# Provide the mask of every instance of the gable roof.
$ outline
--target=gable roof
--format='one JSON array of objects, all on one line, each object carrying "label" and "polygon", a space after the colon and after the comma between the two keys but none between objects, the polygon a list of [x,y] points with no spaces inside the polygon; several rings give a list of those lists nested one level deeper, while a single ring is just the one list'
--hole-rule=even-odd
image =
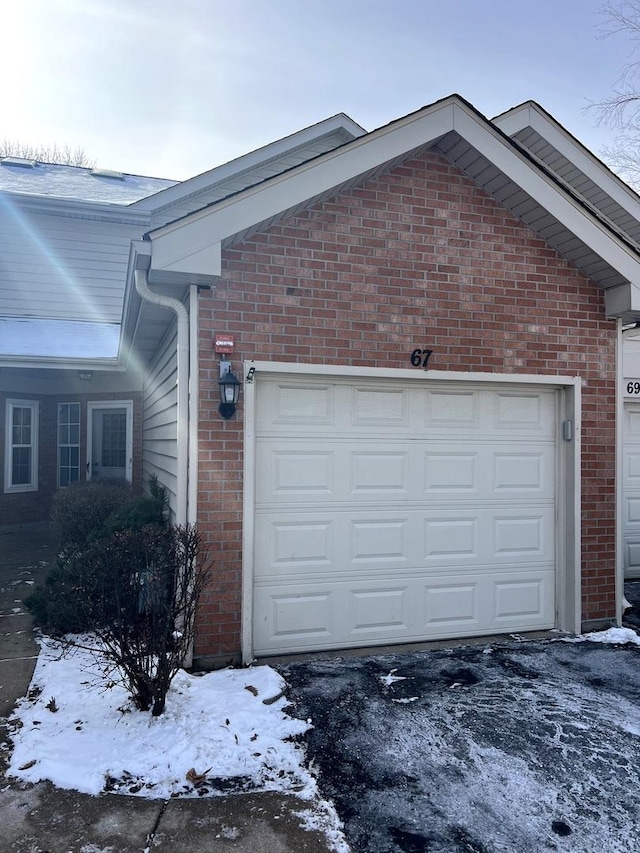
[{"label": "gable roof", "polygon": [[495,117],[492,122],[573,190],[609,222],[611,226],[617,228],[636,244],[640,246],[640,196],[604,163],[558,122],[541,106],[533,101],[527,101]]},{"label": "gable roof", "polygon": [[[191,198],[198,198],[205,194],[210,196],[213,190],[216,199],[227,196],[238,188],[238,183],[244,187],[256,184],[314,156],[319,151],[333,149],[367,133],[363,128],[342,112],[329,118],[259,148],[187,180],[161,191],[152,197],[142,199],[133,205],[137,210],[154,212],[177,205]],[[205,199],[194,207],[198,209],[211,200]],[[177,218],[173,215],[164,221]]]},{"label": "gable roof", "polygon": [[210,281],[221,272],[221,249],[232,242],[360,182],[422,150],[431,149],[444,155],[612,296],[606,307],[610,315],[640,310],[640,290],[632,292],[630,282],[640,281],[640,260],[635,243],[541,161],[537,159],[460,96],[452,95],[269,179],[150,232],[146,238],[151,242],[150,281],[163,282]]}]

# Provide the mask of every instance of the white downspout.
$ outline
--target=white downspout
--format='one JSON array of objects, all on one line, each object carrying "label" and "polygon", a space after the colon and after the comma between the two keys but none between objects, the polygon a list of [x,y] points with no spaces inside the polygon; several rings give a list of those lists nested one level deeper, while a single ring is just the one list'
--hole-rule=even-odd
[{"label": "white downspout", "polygon": [[189,306],[190,338],[191,343],[189,357],[190,362],[189,427],[188,448],[189,446],[188,475],[188,523],[193,524],[197,523],[197,506],[199,477],[198,466],[199,388],[199,290],[197,285],[190,285]]},{"label": "white downspout", "polygon": [[158,294],[149,288],[146,270],[137,269],[134,273],[135,286],[138,293],[143,300],[173,311],[177,319],[177,463],[175,520],[177,524],[186,524],[188,520],[188,481],[189,445],[189,313],[181,301],[175,298]]}]

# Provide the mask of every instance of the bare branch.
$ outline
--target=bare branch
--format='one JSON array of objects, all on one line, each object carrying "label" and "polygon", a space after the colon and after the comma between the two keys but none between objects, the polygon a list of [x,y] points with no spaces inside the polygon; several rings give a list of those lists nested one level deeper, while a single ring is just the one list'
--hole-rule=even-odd
[{"label": "bare branch", "polygon": [[0,157],[18,157],[50,164],[68,165],[89,168],[95,167],[96,162],[90,159],[82,147],[73,149],[67,144],[60,146],[56,143],[36,146],[32,144],[6,138],[0,141]]}]

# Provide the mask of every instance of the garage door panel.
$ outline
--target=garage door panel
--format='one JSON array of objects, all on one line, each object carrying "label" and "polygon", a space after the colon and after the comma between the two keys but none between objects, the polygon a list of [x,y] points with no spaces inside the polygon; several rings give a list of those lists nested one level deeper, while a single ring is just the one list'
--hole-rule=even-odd
[{"label": "garage door panel", "polygon": [[640,488],[640,448],[632,450],[628,450],[625,456],[625,460],[624,471],[626,480],[628,485],[635,485]]},{"label": "garage door panel", "polygon": [[276,393],[270,398],[266,418],[270,423],[309,426],[324,426],[333,424],[335,417],[335,389],[332,385],[320,384],[290,383],[284,382],[276,385]]},{"label": "garage door panel", "polygon": [[374,495],[394,493],[399,497],[407,497],[409,489],[408,477],[409,465],[409,451],[374,450],[364,451],[350,451],[350,469],[351,473],[350,494],[355,495]]},{"label": "garage door panel", "polygon": [[640,406],[636,404],[625,404],[623,423],[623,487],[624,561],[625,575],[629,577],[640,577]]},{"label": "garage door panel", "polygon": [[547,402],[548,396],[541,393],[505,391],[494,394],[493,401],[494,427],[498,430],[506,430],[511,435],[516,429],[518,432],[525,431],[544,434],[548,429],[549,422]]},{"label": "garage door panel", "polygon": [[526,579],[503,581],[496,581],[494,587],[495,609],[495,619],[498,623],[507,620],[515,620],[519,621],[523,618],[541,618],[544,610],[544,589],[543,578],[526,578]]},{"label": "garage door panel", "polygon": [[466,577],[454,584],[450,580],[445,583],[434,581],[431,585],[424,587],[424,608],[425,618],[424,625],[425,629],[437,627],[441,630],[451,630],[456,633],[460,630],[478,628],[480,623],[478,609],[478,589],[479,583],[476,578],[472,583]]},{"label": "garage door panel", "polygon": [[628,527],[628,532],[640,530],[640,493],[637,495],[627,495],[625,501],[625,516]]},{"label": "garage door panel", "polygon": [[376,519],[351,520],[351,556],[350,563],[370,563],[382,562],[389,564],[408,563],[407,545],[409,521],[404,518],[393,521]]},{"label": "garage door panel", "polygon": [[333,522],[328,518],[320,520],[313,516],[307,520],[292,521],[284,518],[271,522],[268,540],[270,546],[268,551],[271,555],[270,567],[273,571],[310,569],[315,572],[321,567],[326,570],[335,564],[334,551],[334,537]]},{"label": "garage door panel", "polygon": [[633,442],[640,442],[640,407],[631,405],[630,405],[625,408],[625,416],[624,420],[626,437]]},{"label": "garage door panel", "polygon": [[272,494],[282,495],[285,500],[290,500],[295,496],[317,495],[325,499],[333,493],[333,475],[335,467],[333,451],[324,450],[315,452],[284,450],[273,450],[271,459],[272,469],[270,481],[273,485]]},{"label": "garage door panel", "polygon": [[355,426],[377,427],[388,426],[396,428],[409,426],[409,414],[410,396],[409,389],[358,387],[351,389],[351,424]]},{"label": "garage door panel", "polygon": [[625,550],[626,559],[625,564],[631,570],[640,571],[640,536],[636,542],[627,542]]},{"label": "garage door panel", "polygon": [[335,635],[334,623],[335,595],[331,590],[327,589],[301,593],[298,587],[284,587],[279,590],[269,591],[256,589],[255,604],[256,612],[260,614],[256,629],[256,645],[260,644],[263,648],[286,649],[292,645],[297,648],[306,648],[310,643],[331,644]]},{"label": "garage door panel", "polygon": [[501,571],[517,572],[519,564],[528,567],[535,564],[550,567],[554,565],[555,543],[554,511],[551,507],[539,509],[477,505],[462,511],[454,505],[437,510],[425,505],[406,511],[385,511],[356,510],[347,504],[335,513],[293,507],[275,514],[259,513],[256,517],[256,536],[261,545],[255,556],[255,577],[264,582],[292,573],[300,574],[364,572],[377,569],[382,562],[392,574],[402,565],[404,570],[455,571],[457,566],[465,572],[472,563],[481,572],[486,566]]},{"label": "garage door panel", "polygon": [[254,583],[254,645],[257,653],[366,645],[549,627],[555,624],[555,547],[556,437],[555,391],[545,389],[367,381],[260,378],[257,385]]},{"label": "garage door panel", "polygon": [[474,636],[512,630],[540,630],[553,627],[554,572],[530,572],[517,582],[490,573],[481,576],[463,575],[456,579],[436,576],[426,581],[419,577],[398,578],[393,585],[384,580],[363,580],[358,583],[343,581],[327,584],[316,584],[303,594],[296,584],[256,589],[255,647],[259,654],[306,650],[312,642],[315,648],[353,647],[390,642],[412,642],[427,638]]},{"label": "garage door panel", "polygon": [[442,390],[427,390],[425,394],[425,425],[438,431],[444,428],[452,429],[477,430],[480,424],[480,408],[481,392],[477,391],[458,389],[444,389]]},{"label": "garage door panel", "polygon": [[515,500],[554,499],[555,481],[555,449],[552,443],[543,443],[534,451],[524,442],[500,442],[476,440],[476,446],[471,452],[468,441],[431,440],[427,449],[424,440],[396,440],[383,443],[366,440],[358,434],[351,441],[336,435],[321,442],[314,438],[280,440],[264,439],[261,443],[256,489],[257,506],[303,501],[316,503],[371,502],[441,501],[450,497],[459,500]]}]

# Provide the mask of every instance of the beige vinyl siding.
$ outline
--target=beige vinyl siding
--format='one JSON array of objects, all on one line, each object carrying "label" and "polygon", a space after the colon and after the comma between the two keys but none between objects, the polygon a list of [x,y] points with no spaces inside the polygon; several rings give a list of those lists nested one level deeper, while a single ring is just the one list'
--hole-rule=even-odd
[{"label": "beige vinyl siding", "polygon": [[256,167],[237,174],[183,200],[158,211],[153,216],[152,227],[156,228],[182,217],[209,204],[261,182],[322,154],[335,149],[347,141],[344,135],[339,132],[334,132],[285,154],[263,163]]},{"label": "beige vinyl siding", "polygon": [[145,227],[130,224],[37,213],[16,207],[0,209],[0,314],[7,316],[21,316],[120,323],[130,241],[141,236]]},{"label": "beige vinyl siding", "polygon": [[172,513],[175,513],[176,501],[177,455],[177,354],[176,325],[174,321],[169,332],[163,341],[147,374],[143,392],[143,478],[146,485],[152,475],[157,476],[158,482],[166,488]]}]

